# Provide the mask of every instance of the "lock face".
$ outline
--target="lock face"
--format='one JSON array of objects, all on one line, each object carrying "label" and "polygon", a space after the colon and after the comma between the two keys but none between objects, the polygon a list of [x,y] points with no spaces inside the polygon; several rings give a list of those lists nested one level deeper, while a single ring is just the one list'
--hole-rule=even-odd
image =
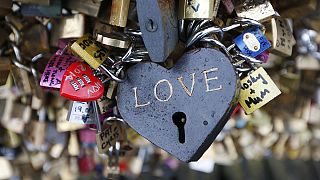
[{"label": "lock face", "polygon": [[173,0],[168,1],[168,0],[147,1],[143,0],[137,0],[137,7],[139,23],[144,43],[148,51],[150,58],[153,62],[164,62],[170,54],[175,48],[178,41],[178,29],[177,25],[178,23],[178,19],[176,14],[175,1]]},{"label": "lock face", "polygon": [[40,86],[51,88],[60,88],[62,79],[64,74],[66,70],[73,62],[78,61],[78,58],[75,57],[71,55],[60,55],[61,50],[58,50],[50,59],[47,65],[46,66],[41,78],[40,82]]},{"label": "lock face", "polygon": [[250,114],[270,101],[276,97],[281,94],[281,92],[277,87],[270,77],[262,67],[260,67],[260,68],[251,73],[245,78],[241,80],[240,100],[239,101],[241,105],[247,114]]},{"label": "lock face", "polygon": [[93,117],[93,113],[92,106],[89,105],[92,103],[88,102],[83,102],[73,101],[70,105],[68,114],[67,118],[69,122],[71,122],[83,124],[95,124],[95,120],[91,117]]},{"label": "lock face", "polygon": [[179,19],[212,19],[214,16],[214,9],[215,1],[217,0],[209,0],[205,1],[199,0],[179,0]]},{"label": "lock face", "polygon": [[88,34],[86,34],[71,45],[71,50],[88,63],[92,68],[97,69],[108,57],[108,53],[106,49],[104,48],[99,44]]},{"label": "lock face", "polygon": [[267,29],[266,36],[271,40],[272,44],[271,52],[278,55],[282,56],[287,57],[292,55],[292,49],[296,42],[292,32],[290,29],[290,27],[287,19],[285,19],[278,17],[274,17],[276,18],[272,18],[268,24]]},{"label": "lock face", "polygon": [[269,1],[267,0],[260,3],[258,1],[258,3],[251,1],[247,4],[241,4],[237,6],[236,7],[235,9],[238,17],[249,18],[258,21],[263,21],[267,19],[269,19],[273,16],[277,14],[276,13],[273,8],[273,7]]},{"label": "lock face", "polygon": [[234,41],[237,46],[243,54],[253,57],[255,57],[259,55],[270,47],[271,47],[271,44],[270,43],[259,28],[255,27],[254,27],[245,31],[240,35],[234,39]]},{"label": "lock face", "polygon": [[202,48],[185,53],[173,68],[168,70],[154,63],[141,63],[128,69],[128,80],[119,84],[117,97],[119,112],[127,123],[140,134],[153,143],[183,161],[188,162],[198,160],[214,140],[223,127],[234,108],[237,102],[238,88],[238,82],[237,75],[232,65],[227,57],[221,52],[214,49]]},{"label": "lock face", "polygon": [[50,32],[50,45],[56,47],[58,43],[59,39],[72,38],[78,38],[84,35],[85,31],[85,16],[86,15],[78,13],[80,14],[76,14],[61,18],[57,19],[52,19],[52,29]]}]

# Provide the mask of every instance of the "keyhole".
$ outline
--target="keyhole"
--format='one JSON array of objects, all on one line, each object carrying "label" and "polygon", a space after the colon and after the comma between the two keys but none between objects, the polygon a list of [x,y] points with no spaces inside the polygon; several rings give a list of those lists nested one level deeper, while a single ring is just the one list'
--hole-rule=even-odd
[{"label": "keyhole", "polygon": [[186,119],[186,114],[182,112],[177,112],[172,115],[172,117],[173,123],[177,126],[178,130],[179,141],[181,144],[185,143],[185,133],[184,126],[186,123],[187,117]]},{"label": "keyhole", "polygon": [[145,26],[146,24],[146,28],[149,32],[153,32],[157,31],[158,26],[156,22],[152,19],[149,19],[147,20]]}]

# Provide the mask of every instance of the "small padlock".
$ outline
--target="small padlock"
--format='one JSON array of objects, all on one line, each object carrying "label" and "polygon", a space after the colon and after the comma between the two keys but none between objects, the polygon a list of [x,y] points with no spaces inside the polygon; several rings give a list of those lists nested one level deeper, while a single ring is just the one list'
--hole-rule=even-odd
[{"label": "small padlock", "polygon": [[108,62],[107,67],[112,67],[113,66],[115,62],[113,59],[109,58],[109,51],[105,48],[98,42],[93,39],[89,34],[87,34],[75,41],[70,47],[73,52],[79,56],[84,60],[94,69],[98,69],[108,76],[114,80],[121,82],[124,80],[119,78],[116,75],[111,72],[108,68],[103,65],[104,62]]},{"label": "small padlock", "polygon": [[26,127],[26,131],[27,141],[31,143],[33,146],[38,147],[45,144],[45,140],[46,136],[45,137],[46,132],[46,128],[45,117],[46,115],[44,107],[43,107],[39,110],[38,115],[39,113],[37,120],[32,120]]},{"label": "small padlock", "polygon": [[137,0],[137,10],[140,28],[142,35],[144,43],[148,51],[148,53],[152,61],[157,62],[164,62],[167,58],[174,50],[178,42],[178,26],[177,28],[178,20],[177,15],[176,4],[174,0],[163,0],[151,1]]},{"label": "small padlock", "polygon": [[60,132],[73,131],[86,128],[84,124],[75,123],[71,123],[67,121],[68,109],[62,108],[60,108],[56,113],[56,123],[57,131]]},{"label": "small padlock", "polygon": [[95,121],[92,116],[93,114],[92,103],[90,102],[83,102],[73,101],[70,105],[67,120],[70,122],[84,124],[95,124]]},{"label": "small padlock", "polygon": [[270,19],[272,16],[276,15],[276,13],[273,8],[273,7],[269,1],[267,0],[265,1],[257,1],[259,2],[251,1],[245,1],[245,3],[239,3],[234,6],[236,6],[235,9],[238,17],[249,18],[258,21],[262,21]]},{"label": "small padlock", "polygon": [[270,43],[259,28],[258,27],[254,27],[244,31],[243,33],[235,38],[234,41],[237,46],[243,54],[253,57],[255,57],[260,54],[272,46],[271,45]]},{"label": "small padlock", "polygon": [[286,57],[292,55],[292,49],[296,42],[288,22],[288,19],[284,19],[279,17],[274,17],[268,22],[266,27],[267,31],[266,32],[266,36],[272,43],[271,53],[277,54],[277,55]]},{"label": "small padlock", "polygon": [[40,86],[45,87],[51,88],[55,88],[59,89],[61,86],[61,82],[64,74],[67,68],[74,62],[79,61],[79,59],[71,55],[63,54],[62,50],[58,50],[50,59],[47,64],[41,78],[40,82]]},{"label": "small padlock", "polygon": [[84,35],[85,31],[85,16],[86,15],[78,13],[80,14],[69,15],[71,16],[64,17],[57,19],[52,19],[51,22],[51,26],[52,28],[50,32],[50,45],[56,47],[59,39],[72,38],[78,38]]},{"label": "small padlock", "polygon": [[76,131],[72,131],[71,130],[69,139],[68,144],[68,152],[70,156],[79,156],[80,154],[80,145],[77,135]]},{"label": "small padlock", "polygon": [[69,66],[64,74],[61,84],[60,93],[60,95],[70,100],[86,102],[99,99],[103,94],[104,90],[104,87],[101,81],[101,80],[94,76],[94,75],[90,67],[86,64],[82,62],[74,62]]},{"label": "small padlock", "polygon": [[201,1],[202,0],[179,0],[179,19],[212,19],[214,16],[214,10],[213,8],[216,2],[216,0]]},{"label": "small padlock", "polygon": [[247,114],[250,114],[270,101],[281,94],[281,92],[277,87],[270,77],[262,67],[258,68],[258,69],[251,73],[245,78],[241,80],[240,100],[239,101],[241,105]]},{"label": "small padlock", "polygon": [[108,8],[107,12],[109,12],[107,16],[108,16],[106,22],[111,25],[121,27],[126,27],[128,15],[130,0],[110,0],[112,1],[108,1]]},{"label": "small padlock", "polygon": [[116,91],[113,91],[113,93],[108,93],[110,87],[111,89],[113,88],[109,86],[107,91],[104,91],[104,95],[99,99],[97,101],[99,108],[99,109],[102,114],[106,113],[115,106],[116,106],[116,104],[115,99],[111,98],[114,97],[114,96],[109,96],[113,94],[114,95],[116,94]]},{"label": "small padlock", "polygon": [[21,93],[26,94],[30,94],[32,93],[32,89],[31,89],[29,76],[28,72],[24,69],[15,66],[11,66],[11,74],[17,87]]}]

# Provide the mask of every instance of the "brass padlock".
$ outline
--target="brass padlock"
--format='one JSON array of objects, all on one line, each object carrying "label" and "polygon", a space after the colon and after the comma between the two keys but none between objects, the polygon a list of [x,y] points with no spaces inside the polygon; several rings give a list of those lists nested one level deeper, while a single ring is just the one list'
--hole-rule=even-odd
[{"label": "brass padlock", "polygon": [[239,3],[234,6],[236,6],[235,9],[238,17],[249,18],[258,21],[263,21],[271,18],[272,16],[276,15],[276,13],[273,8],[273,7],[269,1],[267,0],[265,1],[254,2],[252,1],[243,3]]},{"label": "brass padlock", "polygon": [[130,0],[114,0],[110,1],[106,1],[109,2],[108,7],[109,8],[107,12],[109,12],[107,16],[107,23],[114,26],[125,27],[126,27],[128,15]]},{"label": "brass padlock", "polygon": [[217,0],[210,0],[206,1],[200,0],[179,0],[179,19],[212,19],[214,16],[214,11],[213,7],[215,7],[216,1]]},{"label": "brass padlock", "polygon": [[29,76],[28,72],[24,69],[20,68],[16,66],[11,66],[11,73],[15,83],[18,89],[19,90],[24,94],[30,94],[32,93],[32,89],[31,89]]},{"label": "brass padlock", "polygon": [[271,40],[272,47],[270,52],[280,56],[286,56],[284,57],[291,56],[292,54],[292,49],[296,42],[291,29],[288,22],[288,19],[284,19],[279,17],[275,17],[266,23],[266,29],[267,29],[266,33],[266,37],[270,40]]},{"label": "brass padlock", "polygon": [[52,24],[52,29],[50,32],[50,45],[56,47],[58,46],[58,41],[59,39],[70,38],[78,38],[84,35],[85,31],[85,16],[86,15],[78,13],[80,14],[75,14],[70,16],[64,17],[57,19],[53,19],[51,20]]}]

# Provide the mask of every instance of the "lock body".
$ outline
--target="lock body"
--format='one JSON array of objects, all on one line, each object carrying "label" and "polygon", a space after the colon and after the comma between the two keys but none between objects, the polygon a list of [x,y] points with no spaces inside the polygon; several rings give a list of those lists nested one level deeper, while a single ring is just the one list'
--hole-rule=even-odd
[{"label": "lock body", "polygon": [[214,16],[214,8],[216,1],[217,0],[210,0],[206,1],[198,0],[179,0],[179,19],[212,19]]}]

